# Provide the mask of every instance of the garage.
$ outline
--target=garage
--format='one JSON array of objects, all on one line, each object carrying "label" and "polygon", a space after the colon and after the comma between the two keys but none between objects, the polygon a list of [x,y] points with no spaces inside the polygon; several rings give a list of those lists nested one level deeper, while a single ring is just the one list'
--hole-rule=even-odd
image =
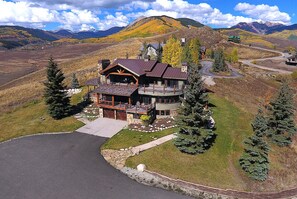
[{"label": "garage", "polygon": [[117,120],[127,120],[127,118],[126,111],[122,111],[118,110],[116,113],[116,116]]},{"label": "garage", "polygon": [[114,110],[108,109],[104,109],[103,112],[103,117],[114,119],[115,118],[114,115]]}]

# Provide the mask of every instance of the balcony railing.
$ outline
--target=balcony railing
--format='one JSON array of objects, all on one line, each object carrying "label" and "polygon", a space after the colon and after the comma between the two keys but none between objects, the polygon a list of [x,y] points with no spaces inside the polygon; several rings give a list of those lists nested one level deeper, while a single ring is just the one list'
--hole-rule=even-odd
[{"label": "balcony railing", "polygon": [[138,90],[140,94],[165,94],[163,95],[170,94],[182,94],[183,92],[183,88],[184,87],[180,88],[176,86],[168,87],[165,85],[159,85],[149,84],[151,85],[147,85],[139,86],[139,88]]},{"label": "balcony railing", "polygon": [[128,112],[135,113],[141,113],[145,114],[154,108],[155,108],[156,104],[142,104],[132,105],[125,102],[116,102],[118,101],[111,102],[113,101],[100,100],[99,105],[100,106],[102,107],[120,110],[124,110]]}]

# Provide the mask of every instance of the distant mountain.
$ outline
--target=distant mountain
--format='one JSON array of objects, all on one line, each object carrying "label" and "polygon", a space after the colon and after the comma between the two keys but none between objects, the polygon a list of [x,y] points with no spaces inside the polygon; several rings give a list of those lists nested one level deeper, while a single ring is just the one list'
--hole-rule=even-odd
[{"label": "distant mountain", "polygon": [[179,18],[176,20],[180,21],[183,26],[193,26],[199,28],[205,26],[199,22],[196,21],[192,19],[186,18]]},{"label": "distant mountain", "polygon": [[297,30],[297,24],[287,26],[283,24],[279,23],[274,23],[270,22],[262,23],[256,22],[248,23],[242,22],[230,28],[232,29],[236,29],[236,28],[259,34],[271,34],[277,32],[281,32],[287,30]]},{"label": "distant mountain", "polygon": [[177,19],[171,17],[165,16],[154,16],[150,17],[141,17],[137,19],[133,22],[131,23],[125,28],[119,32],[110,36],[105,39],[113,41],[116,40],[116,41],[137,37],[147,37],[165,34],[173,32],[176,32],[182,29],[189,29],[189,26],[197,27],[201,27],[204,26],[204,25],[194,20],[185,18]]},{"label": "distant mountain", "polygon": [[268,22],[264,23],[254,22],[250,23],[242,22],[236,25],[231,27],[231,29],[236,29],[236,28],[244,30],[255,33],[260,34],[266,34],[270,31],[274,29],[276,29],[285,28],[286,26],[282,24],[278,23],[274,23]]},{"label": "distant mountain", "polygon": [[88,31],[78,32],[74,33],[68,30],[60,30],[55,32],[51,31],[47,31],[38,29],[27,28],[18,26],[0,26],[0,44],[1,48],[5,48],[9,49],[22,46],[29,44],[41,44],[50,41],[54,41],[65,38],[78,39],[96,38],[108,36],[117,32],[121,31],[124,27],[114,27],[104,31]]}]

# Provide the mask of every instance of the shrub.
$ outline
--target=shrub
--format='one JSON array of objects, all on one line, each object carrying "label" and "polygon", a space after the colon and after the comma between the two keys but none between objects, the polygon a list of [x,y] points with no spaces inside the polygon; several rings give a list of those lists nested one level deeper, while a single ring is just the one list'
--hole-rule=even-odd
[{"label": "shrub", "polygon": [[297,71],[294,71],[291,75],[292,79],[296,81],[297,79]]},{"label": "shrub", "polygon": [[142,123],[146,126],[148,126],[151,122],[151,116],[147,115],[141,115],[140,120],[141,118]]}]

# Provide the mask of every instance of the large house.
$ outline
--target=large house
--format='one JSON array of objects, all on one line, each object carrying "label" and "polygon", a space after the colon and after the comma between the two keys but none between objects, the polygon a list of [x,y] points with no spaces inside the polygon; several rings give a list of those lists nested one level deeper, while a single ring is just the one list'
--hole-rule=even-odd
[{"label": "large house", "polygon": [[297,65],[297,54],[296,54],[294,55],[293,55],[287,58],[286,63],[288,65]]},{"label": "large house", "polygon": [[165,44],[163,43],[149,43],[151,44],[147,44],[146,47],[142,46],[141,45],[139,57],[142,58],[146,58],[148,57],[155,60],[157,59],[159,53],[161,53],[162,55],[163,48]]},{"label": "large house", "polygon": [[130,123],[138,123],[141,115],[149,115],[154,118],[173,116],[177,114],[177,110],[180,104],[180,99],[183,95],[184,88],[187,80],[187,65],[183,64],[182,68],[174,68],[169,65],[154,60],[132,59],[118,59],[110,64],[109,60],[99,61],[99,78],[89,80],[86,84],[95,88],[91,93],[93,101],[99,108],[99,116],[121,120],[126,120]]}]

